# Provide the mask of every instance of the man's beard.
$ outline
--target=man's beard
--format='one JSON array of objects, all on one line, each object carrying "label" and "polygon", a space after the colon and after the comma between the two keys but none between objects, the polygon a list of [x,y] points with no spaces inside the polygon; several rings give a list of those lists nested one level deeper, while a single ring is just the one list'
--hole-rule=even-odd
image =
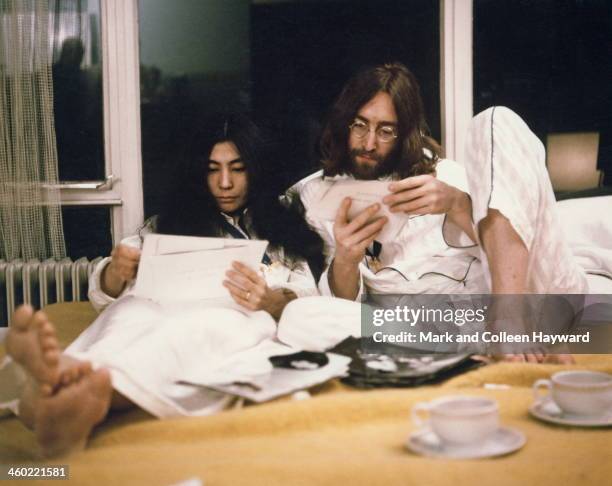
[{"label": "man's beard", "polygon": [[[351,162],[350,172],[356,179],[363,180],[375,180],[388,175],[393,172],[391,165],[391,162],[394,156],[394,152],[392,152],[386,157],[382,157],[378,154],[361,149],[351,149],[349,153]],[[365,156],[376,162],[372,164],[360,164],[357,160],[357,156]]]}]

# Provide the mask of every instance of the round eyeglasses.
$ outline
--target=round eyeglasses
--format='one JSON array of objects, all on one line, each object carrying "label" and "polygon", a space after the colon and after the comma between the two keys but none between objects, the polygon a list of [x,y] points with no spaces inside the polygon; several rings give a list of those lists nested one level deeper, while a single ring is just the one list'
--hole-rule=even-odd
[{"label": "round eyeglasses", "polygon": [[[396,127],[389,125],[380,125],[375,130],[375,134],[378,141],[382,143],[389,143],[398,137],[397,131]],[[366,137],[369,133],[371,129],[369,123],[361,120],[355,120],[349,127],[353,135],[359,139]]]}]

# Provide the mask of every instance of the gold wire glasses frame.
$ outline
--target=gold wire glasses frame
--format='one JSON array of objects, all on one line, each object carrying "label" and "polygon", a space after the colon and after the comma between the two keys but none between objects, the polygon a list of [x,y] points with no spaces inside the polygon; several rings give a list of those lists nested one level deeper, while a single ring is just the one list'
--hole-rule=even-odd
[{"label": "gold wire glasses frame", "polygon": [[[375,133],[378,141],[382,143],[389,143],[398,137],[395,126],[383,125],[375,128]],[[366,137],[369,133],[371,129],[369,124],[360,120],[356,120],[348,126],[354,136],[360,139]]]}]

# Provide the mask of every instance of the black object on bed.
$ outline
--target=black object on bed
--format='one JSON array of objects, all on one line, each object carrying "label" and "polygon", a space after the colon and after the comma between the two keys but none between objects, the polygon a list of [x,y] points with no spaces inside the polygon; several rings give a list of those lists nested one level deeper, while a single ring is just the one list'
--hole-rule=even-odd
[{"label": "black object on bed", "polygon": [[466,354],[427,354],[415,349],[413,354],[407,347],[386,343],[373,343],[372,338],[359,338],[349,337],[328,351],[353,358],[349,367],[349,376],[345,377],[341,381],[349,385],[361,388],[390,387],[411,387],[439,382],[482,365],[483,363]]}]

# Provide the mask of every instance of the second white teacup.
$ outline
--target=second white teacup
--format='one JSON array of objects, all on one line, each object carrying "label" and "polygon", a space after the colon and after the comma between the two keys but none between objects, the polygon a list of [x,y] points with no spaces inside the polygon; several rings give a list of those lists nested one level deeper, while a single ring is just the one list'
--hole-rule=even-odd
[{"label": "second white teacup", "polygon": [[[442,441],[454,444],[468,444],[477,442],[487,437],[497,430],[499,426],[499,413],[496,401],[485,397],[463,396],[448,396],[428,402],[419,402],[412,408],[412,419],[417,426],[423,428],[430,427]],[[429,415],[427,419],[422,418],[425,414]]]},{"label": "second white teacup", "polygon": [[534,393],[536,400],[542,400],[541,388],[548,388],[553,401],[566,413],[585,416],[597,416],[612,411],[612,375],[603,372],[585,371],[564,371],[553,374],[550,380],[546,379],[537,380],[533,386]]}]

